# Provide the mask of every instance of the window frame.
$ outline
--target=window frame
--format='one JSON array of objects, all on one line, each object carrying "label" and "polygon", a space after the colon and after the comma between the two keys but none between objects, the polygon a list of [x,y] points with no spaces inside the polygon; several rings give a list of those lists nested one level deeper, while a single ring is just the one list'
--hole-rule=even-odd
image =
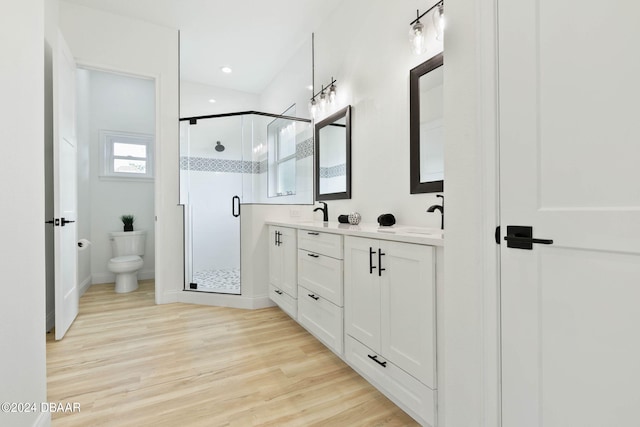
[{"label": "window frame", "polygon": [[[101,173],[100,177],[103,179],[120,179],[142,181],[152,181],[154,178],[154,135],[120,131],[100,130],[101,152],[100,160],[101,164]],[[137,173],[119,172],[114,170],[114,161],[117,159],[124,159],[141,160],[146,162],[146,173]],[[138,145],[142,145],[146,147],[146,157],[126,157],[114,155],[114,143],[120,143]]]}]

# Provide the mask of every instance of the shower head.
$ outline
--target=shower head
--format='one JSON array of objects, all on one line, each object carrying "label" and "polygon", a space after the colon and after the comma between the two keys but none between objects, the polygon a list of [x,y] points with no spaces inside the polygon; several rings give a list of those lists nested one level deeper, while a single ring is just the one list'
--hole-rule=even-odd
[{"label": "shower head", "polygon": [[225,150],[225,146],[220,143],[222,142],[218,141],[216,143],[215,150],[219,152],[223,152]]}]

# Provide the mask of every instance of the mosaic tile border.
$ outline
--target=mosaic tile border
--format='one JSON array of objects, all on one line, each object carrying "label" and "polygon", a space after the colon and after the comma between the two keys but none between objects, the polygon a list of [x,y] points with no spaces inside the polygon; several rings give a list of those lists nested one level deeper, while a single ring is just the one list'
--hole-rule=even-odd
[{"label": "mosaic tile border", "polygon": [[[241,173],[250,174],[257,174],[266,173],[268,169],[268,163],[267,159],[260,161],[236,160],[199,157],[194,157],[180,156],[180,170],[202,171],[209,172]],[[308,157],[313,156],[314,150],[313,138],[309,138],[296,145],[296,160],[300,160]]]},{"label": "mosaic tile border", "polygon": [[320,167],[320,178],[331,178],[341,176],[346,176],[346,164],[340,164],[335,166],[327,167]]}]

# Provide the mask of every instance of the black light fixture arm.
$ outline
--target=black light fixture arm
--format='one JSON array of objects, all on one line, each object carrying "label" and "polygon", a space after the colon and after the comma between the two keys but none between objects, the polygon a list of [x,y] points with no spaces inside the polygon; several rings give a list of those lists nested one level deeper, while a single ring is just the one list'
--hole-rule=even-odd
[{"label": "black light fixture arm", "polygon": [[325,86],[321,86],[321,91],[317,91],[319,92],[313,94],[312,99],[314,99],[318,96],[328,88],[332,85],[336,83],[337,81],[332,76],[331,81],[329,84]]},{"label": "black light fixture arm", "polygon": [[409,25],[412,25],[419,21],[422,18],[427,14],[433,10],[437,7],[444,4],[444,0],[442,0],[435,4],[423,13],[421,14],[419,14],[419,10],[417,10],[417,18],[411,22],[410,23]]}]

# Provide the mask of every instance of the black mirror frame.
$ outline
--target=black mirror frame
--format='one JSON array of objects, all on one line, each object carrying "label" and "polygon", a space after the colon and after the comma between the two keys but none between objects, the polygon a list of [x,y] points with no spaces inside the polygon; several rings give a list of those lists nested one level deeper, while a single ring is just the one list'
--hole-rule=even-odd
[{"label": "black mirror frame", "polygon": [[[314,173],[315,201],[328,200],[351,199],[351,106],[347,106],[322,120],[316,123],[314,127],[314,162],[315,168]],[[346,191],[334,193],[320,194],[319,184],[320,178],[320,142],[319,133],[322,128],[327,126],[342,118],[345,117],[346,139]]]},{"label": "black mirror frame", "polygon": [[420,95],[419,81],[420,77],[430,72],[443,65],[443,53],[441,53],[410,70],[410,194],[441,192],[443,191],[444,184],[443,180],[427,182],[420,182]]}]

